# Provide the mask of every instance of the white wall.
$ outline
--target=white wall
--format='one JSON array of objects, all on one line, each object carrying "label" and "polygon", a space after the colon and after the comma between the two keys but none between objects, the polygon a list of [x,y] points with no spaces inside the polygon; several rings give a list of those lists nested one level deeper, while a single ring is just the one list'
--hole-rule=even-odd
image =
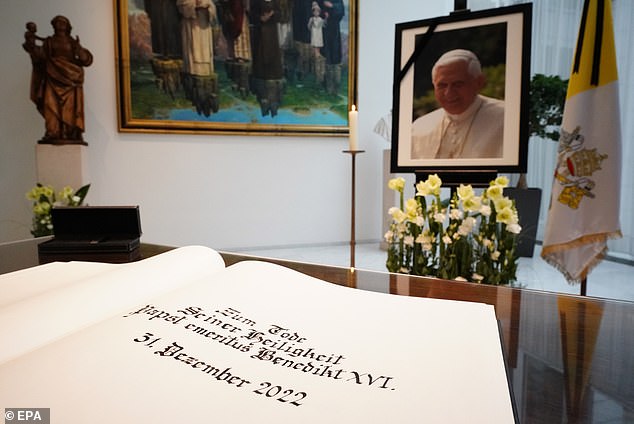
[{"label": "white wall", "polygon": [[[37,141],[43,134],[43,120],[29,99],[30,59],[21,47],[26,21],[37,22],[39,35],[51,35],[50,19],[59,14],[69,17],[74,33],[95,57],[93,65],[86,69],[85,91],[86,139],[88,143],[89,181],[92,185],[87,201],[93,205],[139,204],[145,242],[176,245],[203,244],[222,249],[267,246],[347,242],[350,229],[350,160],[341,152],[347,148],[347,138],[315,137],[265,137],[156,134],[125,134],[117,132],[113,5],[111,0],[1,0],[0,49],[3,53],[0,73],[0,242],[30,237],[30,205],[24,195],[36,182],[34,149]],[[382,152],[389,144],[372,131],[375,123],[391,109],[394,23],[444,15],[454,3],[450,1],[418,0],[397,0],[387,5],[377,0],[359,0],[359,70],[358,75],[360,148],[367,151],[357,158],[357,240],[378,240],[381,236]]]}]

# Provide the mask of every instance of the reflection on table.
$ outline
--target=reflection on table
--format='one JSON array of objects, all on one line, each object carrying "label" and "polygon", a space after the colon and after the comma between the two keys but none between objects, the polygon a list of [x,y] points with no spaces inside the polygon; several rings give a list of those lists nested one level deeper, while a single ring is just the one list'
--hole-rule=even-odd
[{"label": "reflection on table", "polygon": [[489,286],[477,284],[371,271],[254,257],[222,252],[223,257],[228,265],[245,260],[264,260],[273,262],[335,284],[366,290],[401,295],[486,303],[494,305],[501,329],[506,365],[520,423],[634,423],[634,303],[565,295],[514,288]]}]

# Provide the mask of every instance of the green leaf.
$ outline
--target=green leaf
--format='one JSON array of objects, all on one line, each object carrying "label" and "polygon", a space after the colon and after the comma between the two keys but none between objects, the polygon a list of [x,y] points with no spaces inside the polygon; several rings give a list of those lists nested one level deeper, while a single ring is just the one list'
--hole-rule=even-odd
[{"label": "green leaf", "polygon": [[75,194],[77,196],[80,198],[79,204],[80,206],[87,195],[87,194],[90,188],[90,184],[86,184],[78,189]]}]

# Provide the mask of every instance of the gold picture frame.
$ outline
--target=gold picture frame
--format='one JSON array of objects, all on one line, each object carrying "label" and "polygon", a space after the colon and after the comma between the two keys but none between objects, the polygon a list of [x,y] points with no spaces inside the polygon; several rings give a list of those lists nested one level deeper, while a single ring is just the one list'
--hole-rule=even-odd
[{"label": "gold picture frame", "polygon": [[120,132],[165,133],[201,133],[239,135],[260,135],[345,136],[349,133],[348,112],[356,101],[357,73],[357,0],[304,1],[274,0],[114,0],[115,15],[118,127]]}]

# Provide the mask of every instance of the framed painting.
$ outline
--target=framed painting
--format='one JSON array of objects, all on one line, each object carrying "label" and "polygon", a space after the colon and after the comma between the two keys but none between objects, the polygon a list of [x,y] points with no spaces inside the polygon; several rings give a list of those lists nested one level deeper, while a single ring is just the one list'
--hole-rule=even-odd
[{"label": "framed painting", "polygon": [[348,113],[356,98],[356,0],[114,0],[119,132],[160,132],[268,135],[311,135],[328,136],[347,135],[349,131]]},{"label": "framed painting", "polygon": [[455,12],[447,16],[396,25],[391,170],[397,172],[460,174],[461,170],[472,176],[503,172],[526,172],[528,140],[528,128],[530,65],[530,41],[532,4],[526,4],[472,12],[467,11]]}]

